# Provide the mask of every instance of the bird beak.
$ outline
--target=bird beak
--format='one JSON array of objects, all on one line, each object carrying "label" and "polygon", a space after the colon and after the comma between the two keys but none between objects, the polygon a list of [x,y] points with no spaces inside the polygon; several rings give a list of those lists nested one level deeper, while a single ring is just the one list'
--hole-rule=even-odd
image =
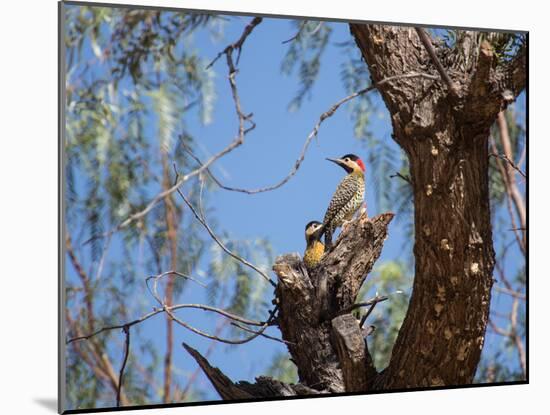
[{"label": "bird beak", "polygon": [[324,226],[321,226],[321,227],[312,232],[309,236],[308,239],[309,240],[314,239],[312,240],[320,239],[320,238],[324,231]]},{"label": "bird beak", "polygon": [[326,158],[326,160],[330,161],[342,167],[345,167],[346,165],[343,160],[340,159]]},{"label": "bird beak", "polygon": [[324,230],[324,226],[319,227],[314,233],[315,238],[316,237],[320,237],[323,234]]}]

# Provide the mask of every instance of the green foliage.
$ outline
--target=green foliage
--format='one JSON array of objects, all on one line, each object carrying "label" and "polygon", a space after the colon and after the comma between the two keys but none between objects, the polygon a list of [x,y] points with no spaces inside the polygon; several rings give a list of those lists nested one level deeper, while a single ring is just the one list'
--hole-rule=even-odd
[{"label": "green foliage", "polygon": [[[270,288],[265,282],[255,271],[227,256],[217,244],[213,243],[210,248],[211,252],[208,273],[208,298],[211,303],[216,304],[222,303],[228,310],[240,315],[245,315],[253,318],[262,319],[266,317],[266,309],[268,305],[265,300]],[[238,241],[224,234],[222,241],[228,249],[253,263],[268,275],[270,266],[273,262],[273,252],[268,241],[264,239]],[[236,329],[232,333],[238,335],[247,334],[240,330]],[[236,280],[236,285],[232,285]]]},{"label": "green foliage", "polygon": [[296,67],[300,87],[294,98],[290,101],[289,108],[292,112],[299,109],[305,97],[310,97],[312,89],[320,69],[322,56],[329,41],[332,29],[327,22],[315,21],[304,21],[303,23],[297,20],[292,20],[293,27],[298,31],[296,38],[290,41],[290,45],[281,65],[281,72],[286,75],[292,74]]},{"label": "green foliage", "polygon": [[[341,65],[341,70],[340,74],[342,83],[345,89],[346,93],[350,95],[365,88],[368,85],[370,76],[367,66],[363,60],[361,54],[354,41],[351,40],[338,45],[342,48],[342,53],[344,60]],[[373,138],[370,128],[370,123],[374,108],[374,103],[370,94],[364,94],[352,100],[347,104],[347,108],[354,123],[354,133],[355,137],[363,141],[367,141]]]},{"label": "green foliage", "polygon": [[374,271],[369,277],[359,293],[358,302],[370,299],[376,292],[381,295],[388,295],[390,299],[378,304],[366,322],[365,326],[374,325],[376,330],[368,337],[369,349],[376,367],[380,370],[386,367],[391,356],[391,351],[407,310],[410,292],[412,285],[412,277],[407,271],[407,267],[404,263],[397,261],[385,261],[377,266]]},{"label": "green foliage", "polygon": [[298,383],[298,375],[296,366],[293,362],[289,360],[287,353],[279,353],[275,355],[271,364],[267,371],[266,375],[274,378],[282,382],[289,383]]},{"label": "green foliage", "polygon": [[500,63],[504,63],[508,62],[516,56],[519,48],[525,45],[527,41],[527,37],[526,34],[521,34],[509,32],[494,32],[488,33],[484,32],[483,34],[491,44],[495,52],[495,54]]},{"label": "green foliage", "polygon": [[[196,114],[204,124],[212,121],[215,98],[214,69],[205,69],[207,64],[194,48],[192,33],[199,28],[210,30],[213,37],[220,37],[225,21],[217,16],[154,11],[80,6],[67,6],[65,44],[67,53],[66,116],[66,209],[67,227],[75,252],[91,282],[90,293],[96,328],[129,320],[151,307],[151,298],[145,287],[145,277],[171,269],[165,204],[160,203],[137,222],[108,238],[101,236],[135,212],[142,210],[162,188],[166,170],[173,181],[172,162],[181,170],[188,169],[192,163],[181,144],[194,148],[196,140],[185,131],[185,120]],[[132,329],[132,349],[125,372],[124,392],[133,404],[160,402],[162,392],[159,375],[163,365],[157,349],[136,325]],[[87,408],[113,404],[114,392],[70,346],[67,352],[67,403],[70,408]],[[265,313],[265,291],[257,277],[231,260],[230,275],[213,276],[213,285],[222,284],[231,297],[220,296],[212,305],[229,307],[236,312]],[[183,215],[182,203],[175,203],[177,216],[177,269],[193,275],[208,247],[202,226],[190,215]],[[86,296],[78,279],[67,278],[67,310],[83,331],[87,331],[88,312],[85,303]],[[232,249],[258,262],[267,270],[272,256],[268,241],[233,241]],[[109,332],[96,337],[97,346],[114,362],[118,362],[123,351],[124,339],[120,332]],[[187,184],[184,190],[196,207],[199,203],[199,184],[195,182]],[[174,301],[178,301],[189,283],[185,278],[176,278],[174,289]],[[199,389],[192,387],[186,398],[203,396]],[[116,261],[111,259],[110,250],[117,250]],[[208,213],[208,201],[205,196],[202,201]],[[161,293],[165,285],[158,286]]]}]

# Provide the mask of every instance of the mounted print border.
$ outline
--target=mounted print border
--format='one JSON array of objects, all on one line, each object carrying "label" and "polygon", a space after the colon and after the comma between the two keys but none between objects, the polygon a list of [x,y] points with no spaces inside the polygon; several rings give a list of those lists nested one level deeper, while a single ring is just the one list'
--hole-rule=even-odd
[{"label": "mounted print border", "polygon": [[59,301],[59,413],[73,413],[355,395],[528,383],[528,43],[528,32],[364,21],[66,1],[59,3]]}]

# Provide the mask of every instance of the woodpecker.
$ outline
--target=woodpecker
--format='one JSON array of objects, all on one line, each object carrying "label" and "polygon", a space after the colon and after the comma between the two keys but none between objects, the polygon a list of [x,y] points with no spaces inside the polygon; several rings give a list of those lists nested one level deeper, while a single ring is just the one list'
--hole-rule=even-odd
[{"label": "woodpecker", "polygon": [[325,240],[325,246],[328,251],[332,245],[332,236],[337,227],[339,227],[346,221],[351,220],[356,211],[360,208],[364,200],[365,188],[365,166],[361,159],[356,155],[352,154],[347,154],[338,159],[326,158],[331,161],[342,167],[348,173],[339,184],[330,202],[324,217],[323,224]]},{"label": "woodpecker", "polygon": [[316,266],[320,261],[323,255],[325,250],[325,246],[320,240],[323,232],[322,223],[317,221],[311,221],[306,225],[305,229],[306,249],[303,257],[303,261],[307,269],[310,270]]}]

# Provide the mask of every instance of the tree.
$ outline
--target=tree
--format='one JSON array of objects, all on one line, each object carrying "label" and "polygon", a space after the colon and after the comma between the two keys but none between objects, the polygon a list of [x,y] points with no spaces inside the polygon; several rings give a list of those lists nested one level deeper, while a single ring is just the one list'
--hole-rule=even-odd
[{"label": "tree", "polygon": [[[492,241],[488,179],[489,159],[488,142],[491,126],[501,110],[521,92],[525,85],[525,43],[518,46],[509,61],[498,57],[494,42],[509,45],[510,35],[484,35],[461,30],[453,48],[435,48],[424,30],[376,25],[351,24],[350,28],[369,68],[373,81],[382,95],[391,115],[395,139],[408,155],[415,210],[415,275],[413,293],[388,366],[379,374],[375,369],[356,319],[345,314],[320,324],[314,312],[318,298],[300,286],[309,280],[294,258],[283,258],[273,267],[279,278],[280,302],[289,301],[293,306],[280,306],[279,323],[284,339],[293,343],[289,348],[303,383],[315,389],[335,392],[471,384],[479,362],[488,320],[495,259]],[[344,233],[339,241],[339,248],[326,256],[316,274],[310,276],[312,283],[328,277],[332,317],[343,312],[354,304],[363,276],[371,269],[359,267],[354,261],[367,262],[373,255],[370,245],[356,246],[362,236]],[[432,65],[436,67],[444,83],[400,77],[405,74],[422,74]],[[222,396],[227,392],[204,361],[198,360]],[[253,396],[264,396],[264,381],[258,383],[259,391],[245,390]],[[377,230],[366,232],[375,247]],[[305,310],[303,322],[296,310]],[[377,219],[367,223],[376,228]],[[338,270],[330,269],[332,264],[340,265]],[[361,230],[362,221],[353,224]],[[386,232],[378,231],[383,241]],[[353,258],[339,258],[346,253]],[[447,72],[455,74],[453,81]],[[187,349],[197,358],[196,352]]]},{"label": "tree", "polygon": [[[207,113],[209,81],[198,67],[199,57],[190,55],[177,43],[186,32],[218,19],[191,14],[131,11],[109,16],[115,27],[110,56],[116,56],[111,74],[131,77],[138,93],[146,91],[157,103],[159,118],[159,171],[150,171],[151,179],[162,183],[161,190],[153,199],[141,195],[120,214],[122,204],[129,203],[128,184],[111,189],[111,227],[97,230],[100,186],[94,173],[87,200],[90,205],[90,245],[97,258],[102,256],[94,241],[108,240],[118,232],[128,232],[128,241],[155,238],[150,251],[156,265],[151,292],[158,305],[151,313],[127,322],[107,321],[103,327],[94,322],[94,290],[67,237],[68,256],[79,275],[87,306],[78,319],[68,314],[70,333],[68,341],[85,362],[73,361],[72,375],[81,376],[98,362],[97,379],[105,379],[124,405],[130,402],[122,390],[131,391],[140,362],[129,360],[130,331],[154,315],[166,313],[168,345],[164,361],[163,401],[178,401],[171,377],[173,323],[218,342],[241,344],[266,335],[266,328],[277,327],[297,369],[297,384],[261,375],[255,383],[232,381],[189,344],[184,344],[223,399],[245,399],[277,396],[469,384],[475,380],[489,320],[495,261],[490,200],[511,203],[510,218],[519,220],[519,226],[514,226],[517,245],[525,250],[525,207],[515,177],[521,171],[517,156],[522,134],[510,134],[517,124],[506,120],[505,109],[525,89],[526,36],[457,30],[446,32],[446,39],[422,29],[381,25],[350,24],[354,44],[345,44],[363,57],[349,62],[353,69],[343,74],[351,93],[321,114],[292,170],[276,184],[258,189],[242,189],[224,185],[210,170],[214,162],[243,144],[246,135],[255,127],[253,116],[242,107],[237,81],[239,57],[262,18],[252,18],[237,37],[206,67],[209,71],[218,60],[225,63],[239,128],[233,142],[204,162],[193,153],[194,139],[183,134],[179,152],[171,153],[169,143],[175,129],[173,103],[182,111],[196,98]],[[245,258],[252,253],[218,234],[218,230],[208,223],[203,206],[204,183],[230,191],[253,194],[274,190],[286,184],[297,172],[323,122],[345,104],[351,102],[357,135],[367,132],[369,100],[372,92],[378,90],[390,114],[394,140],[405,153],[396,176],[404,187],[399,197],[411,197],[414,205],[414,247],[415,265],[412,295],[409,302],[395,302],[397,311],[385,318],[394,324],[394,335],[384,337],[385,349],[376,348],[372,357],[368,344],[374,327],[363,325],[378,303],[389,301],[385,294],[366,299],[365,280],[380,255],[394,213],[384,213],[369,219],[365,211],[347,225],[318,268],[308,274],[297,255],[280,255],[272,266],[278,281],[273,282],[266,269]],[[234,265],[235,294],[228,309],[222,300],[216,305],[176,304],[175,281],[190,281],[191,272],[200,259],[205,243],[192,223],[199,225]],[[331,30],[324,22],[299,23],[296,35],[287,41],[290,47],[282,69],[289,74],[298,62],[301,88],[290,107],[297,110],[313,86]],[[192,307],[216,313],[232,321],[236,337],[231,339],[219,336],[225,325],[210,336],[175,315],[175,310]],[[521,289],[521,270],[517,285],[511,284],[502,265],[496,268],[513,300],[510,331],[491,326],[516,345],[524,377],[526,372],[518,305],[524,298]],[[273,306],[266,319],[241,317],[253,308],[249,293],[252,280],[274,284]],[[108,346],[97,335],[118,328],[125,329],[124,361],[117,376],[107,357],[102,360],[99,352]],[[94,126],[93,136],[101,135],[105,125],[101,122],[91,123],[80,111],[71,126],[83,132]],[[102,34],[102,16],[95,15],[81,27],[91,27],[92,39]],[[212,286],[219,286],[228,264],[212,263]],[[108,104],[91,100],[91,118],[101,110],[113,116]],[[94,82],[78,91],[94,97],[103,84]],[[140,100],[132,97],[129,118],[144,107]],[[69,37],[76,45],[87,34],[80,27]],[[94,148],[86,153],[96,164],[102,153]],[[77,140],[75,150],[94,144],[95,140]],[[370,74],[372,85],[360,89],[356,85]],[[123,157],[113,142],[109,157]],[[187,226],[183,225],[181,205],[188,208]],[[168,279],[164,293],[158,292],[158,284],[164,278]],[[182,244],[196,248],[194,256],[181,249]],[[184,174],[178,171],[194,163],[197,167]],[[491,374],[485,368],[486,380],[494,379],[494,364]],[[499,134],[490,134],[497,118]],[[124,297],[116,283],[109,288]],[[153,61],[156,72],[143,70]],[[136,135],[137,142],[147,150],[147,144]],[[156,222],[149,223],[150,212],[155,212]],[[109,171],[108,177],[115,178],[121,172]],[[402,326],[396,317],[405,314]],[[189,182],[199,176],[198,186]],[[141,388],[136,386],[133,403]],[[91,162],[90,172],[98,167]]]}]

